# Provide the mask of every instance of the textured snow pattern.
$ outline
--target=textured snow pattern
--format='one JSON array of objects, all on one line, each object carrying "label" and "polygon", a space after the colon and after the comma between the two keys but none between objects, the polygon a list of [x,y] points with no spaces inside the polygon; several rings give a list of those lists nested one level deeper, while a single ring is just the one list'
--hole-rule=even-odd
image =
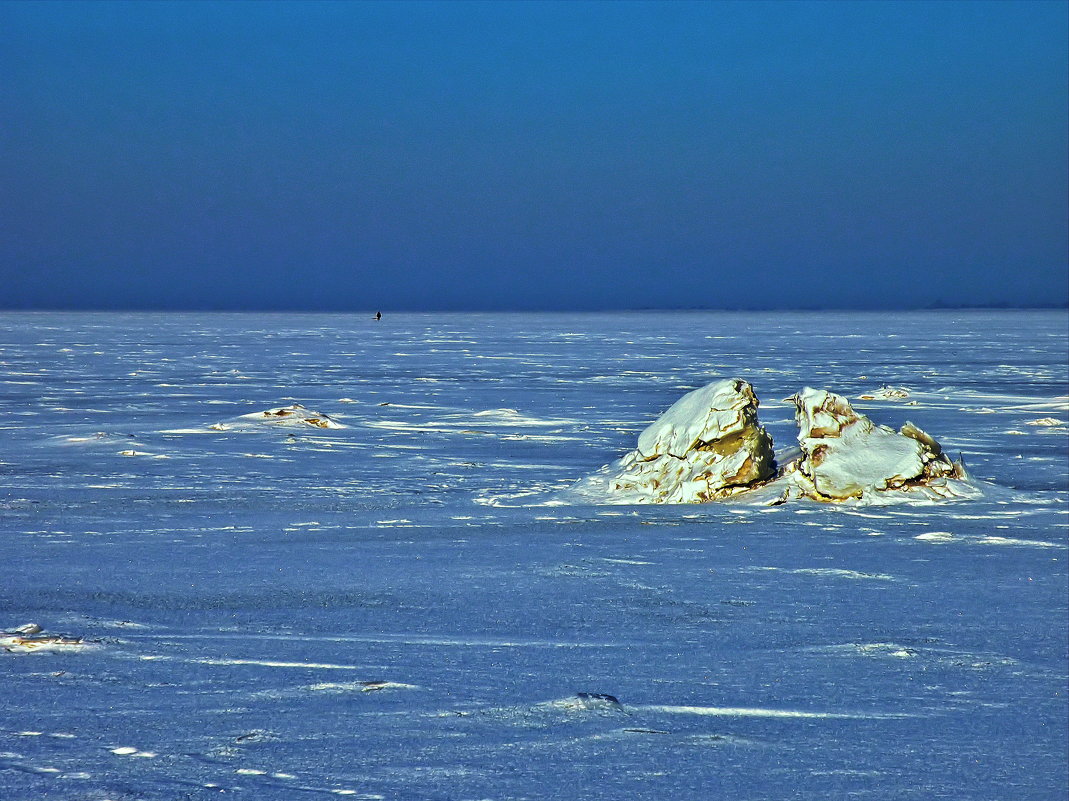
[{"label": "textured snow pattern", "polygon": [[[1065,312],[799,313],[671,313],[404,315],[230,315],[5,313],[0,318],[0,631],[42,646],[0,651],[0,794],[4,801],[197,801],[229,797],[262,801],[348,797],[384,801],[640,801],[910,799],[1047,801],[1067,795],[1067,561],[1069,328]],[[569,487],[635,446],[638,436],[686,393],[728,376],[741,376],[758,388],[761,424],[776,441],[781,466],[801,457],[791,395],[810,385],[855,398],[880,386],[909,387],[909,399],[854,400],[855,411],[898,431],[910,420],[934,434],[948,457],[962,456],[981,493],[952,502],[825,503],[798,497],[772,507],[778,486],[707,504],[595,504],[566,494]],[[345,427],[267,422],[262,413],[296,405]]]}]

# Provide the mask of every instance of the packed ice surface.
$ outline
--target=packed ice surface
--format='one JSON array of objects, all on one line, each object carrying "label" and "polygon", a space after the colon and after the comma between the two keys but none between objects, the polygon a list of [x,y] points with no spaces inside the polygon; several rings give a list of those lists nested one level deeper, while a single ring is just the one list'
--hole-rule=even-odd
[{"label": "packed ice surface", "polygon": [[[111,315],[40,313],[0,314],[0,631],[86,643],[73,649],[0,650],[0,797],[7,801],[354,798],[426,801],[561,799],[963,799],[1047,801],[1067,793],[1067,336],[1066,312],[942,312],[879,314],[640,313],[573,315],[393,315],[376,324],[366,315]],[[826,387],[852,400],[884,386],[908,388],[909,397],[851,401],[855,411],[896,430],[912,420],[984,485],[980,497],[884,506],[793,501],[773,507],[734,500],[705,505],[523,505],[524,498],[550,498],[634,446],[640,433],[685,393],[734,375],[758,388],[761,420],[788,462],[798,434],[789,397],[804,386]],[[277,425],[244,418],[295,404],[346,426]]]},{"label": "packed ice surface", "polygon": [[582,482],[570,491],[572,497],[582,500],[623,504],[650,503],[703,503],[742,492],[775,475],[775,458],[772,439],[757,420],[758,401],[749,383],[738,379],[716,381],[686,394],[639,435],[636,449]]}]

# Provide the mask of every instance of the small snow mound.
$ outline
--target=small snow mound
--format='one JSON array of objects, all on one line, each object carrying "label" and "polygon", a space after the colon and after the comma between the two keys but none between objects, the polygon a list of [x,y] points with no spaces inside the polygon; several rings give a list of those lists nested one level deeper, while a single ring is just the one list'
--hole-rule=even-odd
[{"label": "small snow mound", "polygon": [[40,626],[34,623],[28,623],[11,630],[0,632],[0,650],[13,653],[49,652],[66,651],[77,651],[95,648],[97,644],[82,639],[45,634]]},{"label": "small snow mound", "polygon": [[327,415],[307,408],[300,404],[295,403],[289,406],[277,408],[242,416],[242,419],[250,419],[273,424],[292,425],[305,425],[325,429],[338,429],[346,427],[337,422]]},{"label": "small snow mound", "polygon": [[353,692],[367,693],[395,689],[418,689],[417,685],[386,681],[357,681],[353,682],[321,682],[307,687],[307,691],[334,694],[343,694]]},{"label": "small snow mound", "polygon": [[858,396],[858,400],[902,400],[910,397],[911,392],[908,388],[885,385],[879,389]]},{"label": "small snow mound", "polygon": [[915,536],[914,539],[922,541],[935,542],[948,542],[955,539],[955,535],[951,532],[939,531],[933,531],[931,532],[926,532]]},{"label": "small snow mound", "polygon": [[623,711],[623,706],[615,696],[607,694],[598,693],[578,692],[575,697],[575,701],[578,707],[585,710],[598,711],[607,711],[614,712]]}]

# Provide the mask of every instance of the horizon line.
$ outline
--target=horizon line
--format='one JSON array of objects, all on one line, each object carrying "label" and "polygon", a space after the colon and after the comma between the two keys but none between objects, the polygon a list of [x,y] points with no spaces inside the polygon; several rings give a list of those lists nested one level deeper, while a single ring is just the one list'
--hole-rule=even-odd
[{"label": "horizon line", "polygon": [[924,306],[861,307],[857,306],[685,306],[522,308],[431,308],[409,307],[321,308],[291,307],[280,308],[262,307],[253,308],[233,307],[210,308],[200,307],[170,307],[148,306],[114,307],[0,307],[0,313],[223,313],[373,314],[384,310],[392,314],[420,314],[443,313],[447,314],[600,313],[645,312],[851,312],[867,313],[925,311],[1069,311],[1069,301],[1060,303],[1030,304],[989,303],[985,304],[959,304],[935,303]]}]

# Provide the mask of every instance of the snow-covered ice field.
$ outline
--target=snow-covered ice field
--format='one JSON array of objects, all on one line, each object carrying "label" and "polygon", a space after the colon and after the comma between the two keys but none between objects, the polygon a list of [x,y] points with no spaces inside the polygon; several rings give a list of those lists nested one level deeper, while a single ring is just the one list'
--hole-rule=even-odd
[{"label": "snow-covered ice field", "polygon": [[[736,313],[472,314],[298,315],[4,313],[0,320],[0,630],[32,623],[74,642],[0,650],[0,795],[5,801],[343,797],[405,801],[805,799],[1060,799],[1067,795],[1067,528],[1069,335],[1066,312],[941,312],[913,313]],[[918,424],[965,464],[984,491],[981,499],[895,505],[560,505],[558,492],[634,447],[637,434],[688,390],[734,375],[752,382],[778,450],[795,445],[793,408],[782,400],[807,385],[839,392],[878,424]],[[299,415],[266,417],[261,413],[298,403]],[[905,387],[907,397],[879,397],[883,386]]]}]

